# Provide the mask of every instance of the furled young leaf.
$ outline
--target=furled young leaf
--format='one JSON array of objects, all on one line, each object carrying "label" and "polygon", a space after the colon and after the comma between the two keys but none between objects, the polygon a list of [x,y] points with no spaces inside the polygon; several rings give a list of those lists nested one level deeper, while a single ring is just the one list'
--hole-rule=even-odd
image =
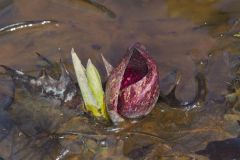
[{"label": "furled young leaf", "polygon": [[74,51],[73,48],[71,52],[74,67],[78,82],[81,92],[86,108],[88,111],[92,112],[93,116],[98,117],[105,118],[103,119],[108,119],[108,115],[106,109],[106,107],[104,101],[104,92],[103,90],[100,76],[96,68],[92,63],[90,59],[89,61],[88,59],[87,68],[85,69],[77,55]]},{"label": "furled young leaf", "polygon": [[107,114],[105,105],[104,100],[104,92],[102,86],[101,78],[99,74],[99,73],[96,68],[92,63],[90,59],[89,59],[87,64],[86,71],[87,78],[88,80],[88,84],[92,92],[95,99],[96,100],[101,113],[104,118],[107,118]]},{"label": "furled young leaf", "polygon": [[71,54],[72,55],[72,59],[74,67],[78,82],[81,92],[85,105],[87,110],[92,112],[94,116],[100,116],[100,113],[98,111],[99,108],[91,90],[89,86],[88,85],[88,81],[86,75],[86,71],[83,65],[82,65],[80,60],[74,50],[75,49],[72,49]]}]

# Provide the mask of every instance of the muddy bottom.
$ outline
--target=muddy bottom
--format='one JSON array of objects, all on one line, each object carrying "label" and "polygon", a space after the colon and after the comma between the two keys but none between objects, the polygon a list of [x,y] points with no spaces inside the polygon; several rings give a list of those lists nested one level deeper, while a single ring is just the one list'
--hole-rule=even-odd
[{"label": "muddy bottom", "polygon": [[[166,76],[170,71],[177,70],[181,75],[181,80],[176,90],[177,97],[182,101],[189,101],[194,98],[196,91],[195,75],[200,72],[205,76],[207,88],[207,93],[204,100],[187,107],[172,106],[159,101],[152,112],[146,117],[118,132],[114,132],[115,128],[96,122],[76,109],[60,107],[58,103],[45,98],[30,94],[20,87],[13,90],[14,85],[10,77],[1,68],[0,84],[0,159],[27,160],[46,160],[109,159],[176,159],[223,160],[240,159],[240,124],[240,104],[239,100],[240,92],[240,74],[239,70],[240,66],[240,18],[240,2],[236,0],[216,0],[192,1],[184,0],[180,1],[172,0],[123,0],[119,1],[101,0],[96,1],[80,0],[0,0],[0,64],[10,66],[36,77],[43,64],[36,55],[36,51],[50,60],[57,63],[61,57],[72,74],[73,70],[70,54],[71,47],[75,49],[85,67],[88,57],[99,68],[102,79],[105,80],[106,74],[101,58],[101,53],[115,66],[117,65],[129,46],[136,42],[141,42],[146,46],[150,54],[157,62],[160,74],[160,79]],[[10,102],[14,92],[14,103]],[[165,89],[165,84],[161,84],[161,89]]]}]

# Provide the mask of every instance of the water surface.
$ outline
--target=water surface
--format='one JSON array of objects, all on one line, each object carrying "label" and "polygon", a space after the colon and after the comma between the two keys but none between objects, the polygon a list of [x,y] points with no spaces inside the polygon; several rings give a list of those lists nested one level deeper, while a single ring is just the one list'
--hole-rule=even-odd
[{"label": "water surface", "polygon": [[[174,69],[178,69],[182,76],[182,80],[177,90],[178,99],[188,100],[194,97],[195,87],[194,75],[200,70],[206,76],[208,92],[205,102],[190,111],[174,108],[163,103],[159,102],[150,115],[126,131],[120,134],[107,136],[107,146],[101,147],[98,142],[105,138],[103,133],[99,133],[86,118],[80,118],[70,111],[65,111],[54,106],[50,107],[40,99],[36,99],[17,90],[15,101],[11,111],[6,112],[1,110],[0,127],[6,130],[0,137],[0,157],[7,159],[102,159],[108,157],[119,157],[119,159],[198,159],[215,159],[209,154],[199,155],[197,151],[203,150],[209,142],[235,138],[239,135],[240,128],[237,121],[240,117],[239,112],[232,113],[224,98],[227,93],[227,82],[231,80],[229,66],[223,54],[240,55],[239,38],[234,35],[240,31],[239,17],[240,2],[236,0],[216,0],[192,1],[184,0],[180,1],[174,0],[99,0],[96,5],[95,1],[75,0],[0,0],[0,27],[24,21],[47,20],[54,20],[56,23],[34,27],[30,27],[10,32],[1,32],[0,37],[0,64],[7,65],[33,74],[37,72],[39,62],[35,52],[40,53],[56,63],[62,55],[66,64],[71,65],[70,51],[73,47],[85,65],[89,57],[100,68],[102,79],[106,76],[101,59],[101,53],[114,65],[118,63],[120,58],[124,55],[127,48],[134,42],[140,42],[146,45],[152,57],[157,61],[161,78]],[[35,137],[37,131],[47,130],[49,134],[60,133],[74,130],[85,133],[94,132],[94,137],[84,135],[72,135],[62,139],[49,136]],[[17,128],[8,115],[19,122]],[[9,78],[2,84],[11,83]],[[9,125],[1,127],[1,123]],[[2,86],[1,91],[6,92]],[[230,152],[229,154],[238,155]]]}]

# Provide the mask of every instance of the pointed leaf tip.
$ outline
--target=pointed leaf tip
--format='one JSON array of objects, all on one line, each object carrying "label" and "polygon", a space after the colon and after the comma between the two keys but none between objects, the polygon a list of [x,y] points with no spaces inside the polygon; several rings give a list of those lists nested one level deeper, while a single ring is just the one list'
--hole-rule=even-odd
[{"label": "pointed leaf tip", "polygon": [[87,64],[87,65],[90,64],[88,65],[92,64],[91,59],[89,57]]},{"label": "pointed leaf tip", "polygon": [[74,48],[72,48],[71,51],[71,53],[75,53],[76,55]]},{"label": "pointed leaf tip", "polygon": [[111,73],[113,69],[113,67],[105,58],[101,53],[101,55],[102,59],[107,73],[107,75],[108,77]]},{"label": "pointed leaf tip", "polygon": [[75,72],[77,78],[78,84],[80,88],[83,99],[87,108],[89,106],[95,106],[96,108],[97,104],[96,101],[88,85],[88,81],[86,76],[85,69],[81,63],[81,62],[77,55],[74,51],[73,48],[71,52],[72,56],[72,59]]}]

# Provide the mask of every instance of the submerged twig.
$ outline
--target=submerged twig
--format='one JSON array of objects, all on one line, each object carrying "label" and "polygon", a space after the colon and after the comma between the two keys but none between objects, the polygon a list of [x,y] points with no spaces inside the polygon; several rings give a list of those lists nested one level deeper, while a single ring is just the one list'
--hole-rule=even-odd
[{"label": "submerged twig", "polygon": [[89,138],[94,138],[99,137],[100,139],[100,137],[104,138],[108,136],[106,134],[102,134],[90,133],[86,133],[75,131],[70,131],[68,132],[60,133],[59,135],[63,136],[67,135],[78,136],[76,137],[81,136],[83,136]]},{"label": "submerged twig", "polygon": [[50,24],[57,24],[57,21],[53,20],[38,20],[34,21],[29,21],[19,22],[4,26],[5,27],[0,28],[0,33],[4,33],[16,31],[23,29],[37,27],[44,26]]},{"label": "submerged twig", "polygon": [[[102,4],[98,2],[96,1],[98,0],[67,0],[72,3],[71,5],[73,6],[70,6],[78,9],[79,8],[89,7],[90,5],[91,10],[95,11],[100,12],[107,15],[108,17],[112,18],[116,18],[116,14],[113,11]],[[59,3],[59,0],[54,0],[54,1]]]},{"label": "submerged twig", "polygon": [[35,52],[39,59],[45,62],[51,67],[55,66],[54,65],[49,59],[37,52]]},{"label": "submerged twig", "polygon": [[104,13],[106,13],[109,17],[114,18],[116,18],[116,14],[105,6],[99,3],[94,0],[82,0],[82,1],[87,3],[93,6],[97,9]]},{"label": "submerged twig", "polygon": [[138,135],[148,137],[152,139],[155,139],[161,142],[162,143],[168,144],[166,142],[166,141],[159,137],[159,136],[151,134],[146,132],[134,131],[129,131],[125,133],[128,135]]},{"label": "submerged twig", "polygon": [[56,160],[61,160],[65,158],[65,156],[71,151],[68,149],[64,149],[60,155],[58,156],[57,156]]},{"label": "submerged twig", "polygon": [[172,106],[179,107],[186,107],[186,109],[193,108],[194,108],[193,106],[204,101],[205,98],[207,93],[207,89],[206,82],[205,78],[203,74],[199,72],[195,77],[195,80],[197,84],[197,90],[194,98],[190,101],[181,101],[177,99],[175,92],[177,87],[179,83],[177,80],[176,84],[173,87],[171,91],[166,95],[163,95],[160,97],[163,101]]}]

